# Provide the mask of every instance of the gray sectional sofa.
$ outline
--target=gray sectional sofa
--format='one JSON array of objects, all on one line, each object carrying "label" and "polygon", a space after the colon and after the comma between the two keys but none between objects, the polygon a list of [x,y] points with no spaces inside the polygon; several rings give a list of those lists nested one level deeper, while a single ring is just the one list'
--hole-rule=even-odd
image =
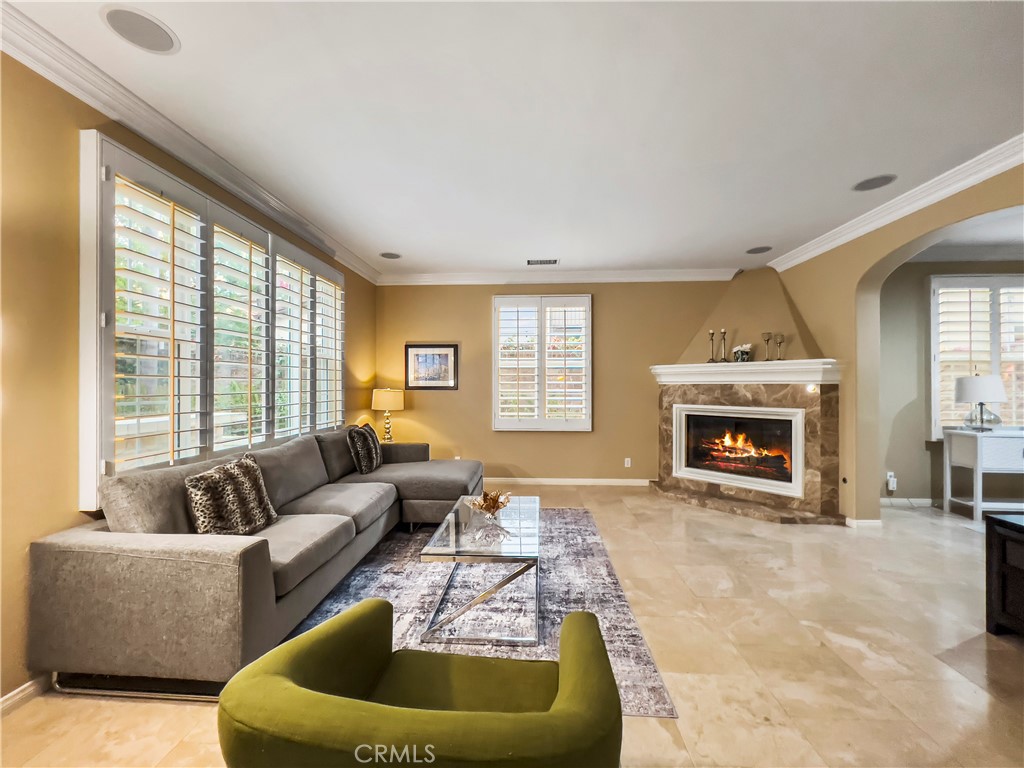
[{"label": "gray sectional sofa", "polygon": [[431,461],[427,444],[383,444],[384,465],[367,475],[356,473],[345,429],[301,438],[254,452],[279,519],[253,536],[195,534],[190,527],[184,479],[232,458],[127,473],[104,481],[101,492],[105,519],[60,532],[30,545],[30,608],[28,653],[30,669],[74,676],[92,675],[221,683],[281,641],[398,522],[438,523],[461,495],[482,492],[482,465],[475,461]]}]

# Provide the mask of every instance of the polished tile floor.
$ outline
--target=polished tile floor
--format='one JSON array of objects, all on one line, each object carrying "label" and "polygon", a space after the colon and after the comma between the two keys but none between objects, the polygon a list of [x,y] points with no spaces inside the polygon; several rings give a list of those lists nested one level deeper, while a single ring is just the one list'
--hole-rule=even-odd
[{"label": "polished tile floor", "polygon": [[[679,712],[678,719],[625,718],[623,766],[867,766],[878,768],[921,766],[1024,766],[1024,641],[1011,636],[993,637],[984,633],[984,535],[965,526],[966,520],[930,509],[884,507],[882,527],[866,528],[782,526],[689,507],[641,487],[517,487],[515,492],[540,495],[544,506],[586,506],[595,516],[621,580]],[[28,702],[2,722],[2,766],[221,766],[213,705],[49,695]]]}]

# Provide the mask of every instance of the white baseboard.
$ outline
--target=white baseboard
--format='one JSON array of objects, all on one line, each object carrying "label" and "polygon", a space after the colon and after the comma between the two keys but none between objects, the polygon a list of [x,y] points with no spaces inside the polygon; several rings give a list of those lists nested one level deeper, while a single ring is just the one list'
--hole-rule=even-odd
[{"label": "white baseboard", "polygon": [[851,528],[866,527],[880,527],[882,523],[881,519],[871,520],[861,520],[850,518],[846,518],[846,526]]},{"label": "white baseboard", "polygon": [[0,698],[0,715],[6,716],[25,703],[47,691],[50,687],[50,678],[44,674],[33,679]]},{"label": "white baseboard", "polygon": [[512,485],[550,485],[554,486],[569,485],[635,486],[647,486],[653,481],[649,479],[617,478],[539,478],[517,477],[513,478],[505,477],[484,477],[485,482]]}]

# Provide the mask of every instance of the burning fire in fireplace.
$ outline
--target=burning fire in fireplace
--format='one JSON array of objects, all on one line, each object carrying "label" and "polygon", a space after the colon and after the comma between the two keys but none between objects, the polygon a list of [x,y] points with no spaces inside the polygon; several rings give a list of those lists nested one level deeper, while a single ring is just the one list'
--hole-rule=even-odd
[{"label": "burning fire in fireplace", "polygon": [[739,433],[734,437],[731,431],[726,431],[722,437],[701,440],[701,445],[710,459],[725,464],[737,464],[791,470],[789,453],[779,448],[768,448],[757,446],[743,433]]}]

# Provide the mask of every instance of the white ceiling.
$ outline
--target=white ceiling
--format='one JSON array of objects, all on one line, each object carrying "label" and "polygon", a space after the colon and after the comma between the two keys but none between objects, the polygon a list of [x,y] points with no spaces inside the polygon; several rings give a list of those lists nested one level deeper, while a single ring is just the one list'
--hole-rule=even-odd
[{"label": "white ceiling", "polygon": [[[1024,5],[1017,3],[732,3],[712,4],[144,3],[144,9],[169,25],[181,40],[181,51],[169,57],[144,53],[114,36],[100,18],[100,3],[16,3],[19,9],[250,176],[385,275],[521,270],[527,258],[558,258],[559,270],[652,270],[759,266],[1024,131]],[[866,194],[849,191],[855,181],[881,173],[899,174],[896,184]],[[749,257],[743,251],[758,244],[775,246],[769,254]],[[398,251],[402,261],[382,261],[380,251]]]},{"label": "white ceiling", "polygon": [[926,249],[913,257],[911,261],[926,262],[973,261],[1024,261],[1024,207],[1019,206],[978,216],[958,224],[953,235]]}]

